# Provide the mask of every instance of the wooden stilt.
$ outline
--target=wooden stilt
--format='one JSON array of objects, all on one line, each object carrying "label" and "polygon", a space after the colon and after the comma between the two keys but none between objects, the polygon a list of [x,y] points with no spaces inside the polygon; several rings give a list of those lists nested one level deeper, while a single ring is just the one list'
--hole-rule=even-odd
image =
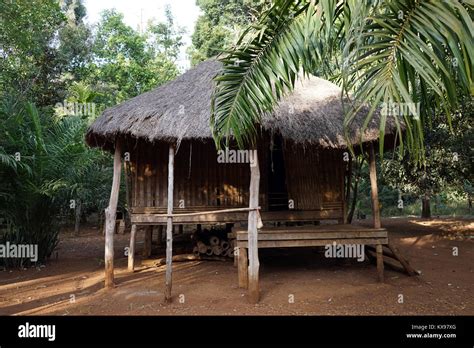
[{"label": "wooden stilt", "polygon": [[126,192],[125,196],[126,202],[126,209],[124,212],[123,220],[125,223],[125,229],[126,229],[131,226],[130,215],[130,211],[132,200],[132,195],[131,190],[132,184],[131,179],[132,181],[132,177],[130,169],[130,162],[125,161],[124,160],[123,165],[125,184],[125,188]]},{"label": "wooden stilt", "polygon": [[[172,278],[172,250],[173,228],[173,217],[169,216],[167,219],[166,242],[166,268],[165,291],[165,302],[171,302]],[[168,195],[167,210],[167,214],[173,214],[173,202],[174,180],[174,165],[175,149],[174,145],[170,145],[169,150],[168,177]]]},{"label": "wooden stilt", "polygon": [[387,246],[392,253],[394,257],[398,260],[403,267],[410,276],[414,276],[418,274],[416,271],[400,253],[398,249],[389,243]]},{"label": "wooden stilt", "polygon": [[245,248],[240,248],[239,247],[237,256],[238,262],[238,283],[240,288],[245,288],[245,290],[248,286],[248,264],[247,249]]},{"label": "wooden stilt", "polygon": [[128,269],[131,273],[132,272],[134,271],[135,259],[135,249],[136,233],[137,227],[134,223],[131,227],[130,242],[128,257]]},{"label": "wooden stilt", "polygon": [[164,243],[162,243],[163,239],[163,227],[164,227],[163,225],[159,225],[158,228],[157,244],[160,246]]},{"label": "wooden stilt", "polygon": [[[257,303],[259,299],[259,269],[258,246],[258,233],[257,229],[258,223],[258,213],[256,209],[249,212],[248,223],[248,256],[249,260],[248,277],[249,301],[252,303]],[[258,208],[259,204],[259,194],[260,174],[257,151],[255,148],[253,151],[254,155],[253,162],[250,163],[251,178],[250,179],[250,191],[249,208],[254,209]]]},{"label": "wooden stilt", "polygon": [[371,188],[372,211],[374,228],[381,228],[380,212],[379,207],[378,192],[377,181],[376,166],[375,159],[374,147],[372,143],[370,143],[369,148],[369,169]]},{"label": "wooden stilt", "polygon": [[[381,224],[380,215],[378,195],[377,177],[376,170],[375,155],[373,143],[370,143],[369,148],[369,172],[371,187],[372,212],[373,218],[373,222],[374,228],[381,228]],[[376,245],[376,252],[377,266],[378,278],[380,282],[384,282],[384,275],[383,246],[379,244],[380,245]]]},{"label": "wooden stilt", "polygon": [[106,222],[105,243],[105,253],[104,257],[105,263],[105,288],[114,288],[114,265],[113,261],[114,257],[114,235],[116,223],[116,214],[118,199],[120,185],[121,167],[121,150],[119,141],[116,141],[115,147],[113,173],[113,179],[109,204],[105,211]]},{"label": "wooden stilt", "polygon": [[145,237],[144,244],[143,255],[145,258],[149,258],[151,256],[152,242],[153,226],[147,226],[145,232]]},{"label": "wooden stilt", "polygon": [[383,252],[383,248],[381,244],[377,244],[379,245],[376,245],[376,250],[377,268],[378,278],[379,282],[384,282],[384,267]]},{"label": "wooden stilt", "polygon": [[234,258],[233,265],[234,267],[238,267],[238,252],[237,250],[239,249],[235,249],[238,247],[234,247],[234,251],[233,249],[234,254]]}]

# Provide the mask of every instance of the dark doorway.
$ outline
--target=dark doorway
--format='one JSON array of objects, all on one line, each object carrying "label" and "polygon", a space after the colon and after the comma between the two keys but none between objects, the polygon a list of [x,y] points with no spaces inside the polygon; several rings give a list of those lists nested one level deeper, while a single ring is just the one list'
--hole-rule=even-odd
[{"label": "dark doorway", "polygon": [[286,181],[285,166],[283,152],[283,142],[281,136],[273,135],[273,145],[270,149],[270,152],[268,158],[268,193],[268,202],[270,211],[277,211],[288,210],[288,193],[286,185]]}]

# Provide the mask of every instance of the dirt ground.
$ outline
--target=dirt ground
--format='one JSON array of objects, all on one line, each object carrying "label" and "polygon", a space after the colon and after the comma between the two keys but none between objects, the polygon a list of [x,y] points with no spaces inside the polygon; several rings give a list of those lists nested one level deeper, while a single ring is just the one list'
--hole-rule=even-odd
[{"label": "dirt ground", "polygon": [[[0,314],[5,315],[402,315],[474,315],[474,220],[458,219],[443,219],[423,220],[414,218],[384,219],[383,226],[388,229],[391,242],[397,246],[414,267],[422,272],[421,276],[411,277],[385,268],[385,283],[377,283],[376,267],[367,261],[361,263],[354,260],[326,259],[322,252],[312,249],[294,249],[264,250],[260,252],[260,274],[261,302],[256,305],[248,304],[246,291],[237,287],[237,271],[232,262],[198,261],[173,264],[173,304],[163,304],[164,266],[155,267],[156,260],[143,260],[134,274],[126,271],[127,261],[123,251],[128,242],[129,235],[117,235],[115,244],[116,288],[108,291],[103,289],[103,236],[93,229],[88,229],[78,238],[66,233],[61,234],[59,258],[42,267],[0,272]],[[453,256],[453,247],[458,247],[459,256]]]}]

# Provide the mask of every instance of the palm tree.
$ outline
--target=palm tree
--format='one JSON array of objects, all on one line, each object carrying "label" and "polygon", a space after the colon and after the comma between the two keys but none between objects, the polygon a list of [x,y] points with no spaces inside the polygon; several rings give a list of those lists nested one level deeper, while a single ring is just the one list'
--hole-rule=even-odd
[{"label": "palm tree", "polygon": [[[349,126],[360,107],[368,103],[372,106],[366,120],[366,124],[371,120],[377,107],[385,106],[380,121],[380,144],[382,148],[386,120],[392,105],[406,105],[409,111],[396,116],[399,140],[416,160],[423,160],[423,125],[429,122],[433,111],[443,112],[450,122],[450,113],[458,103],[458,91],[471,97],[474,91],[473,78],[474,47],[473,0],[361,0],[275,0],[271,8],[262,13],[260,20],[245,31],[236,45],[219,58],[223,64],[222,73],[215,78],[217,83],[212,103],[211,126],[216,143],[219,147],[223,140],[233,137],[241,148],[254,140],[262,113],[271,111],[282,96],[292,90],[299,73],[328,72],[324,67],[330,64],[337,73],[344,91],[351,94],[352,102],[346,114],[345,125]],[[406,131],[402,134],[399,120],[404,122]]]},{"label": "palm tree", "polygon": [[[99,151],[89,149],[83,139],[87,124],[85,120],[75,116],[53,119],[43,109],[37,109],[34,104],[18,102],[14,97],[6,97],[0,104],[0,128],[5,136],[0,138],[0,244],[10,243],[23,244],[38,244],[39,262],[51,255],[58,243],[59,217],[71,213],[70,201],[73,200],[82,206],[82,210],[103,211],[107,203],[106,199],[110,185],[110,158]],[[9,266],[25,265],[29,260],[18,259],[0,260]],[[77,215],[80,219],[81,211],[76,208]]]}]

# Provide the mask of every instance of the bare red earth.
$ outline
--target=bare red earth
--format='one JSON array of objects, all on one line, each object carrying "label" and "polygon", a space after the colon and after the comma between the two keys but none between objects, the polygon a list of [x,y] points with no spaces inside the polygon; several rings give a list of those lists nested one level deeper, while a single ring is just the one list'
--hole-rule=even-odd
[{"label": "bare red earth", "polygon": [[[386,269],[384,284],[378,283],[375,266],[367,262],[360,263],[354,260],[329,260],[316,250],[294,249],[261,251],[261,302],[256,305],[248,304],[245,290],[237,288],[237,271],[232,262],[197,262],[175,263],[173,269],[173,304],[163,305],[164,266],[154,267],[156,260],[144,260],[133,275],[127,272],[124,251],[129,235],[117,235],[115,243],[116,288],[109,291],[103,290],[103,236],[90,228],[78,238],[64,232],[61,236],[59,259],[51,261],[45,267],[0,272],[0,314],[7,315],[238,315],[246,314],[265,315],[418,315],[426,314],[443,315],[474,315],[474,220],[460,219],[441,219],[427,220],[404,218],[400,219],[384,219],[383,224],[389,231],[390,239],[417,270],[421,270],[421,276],[411,277]],[[459,256],[453,256],[453,247],[458,247]],[[403,295],[403,303],[399,303],[399,295]]]}]

